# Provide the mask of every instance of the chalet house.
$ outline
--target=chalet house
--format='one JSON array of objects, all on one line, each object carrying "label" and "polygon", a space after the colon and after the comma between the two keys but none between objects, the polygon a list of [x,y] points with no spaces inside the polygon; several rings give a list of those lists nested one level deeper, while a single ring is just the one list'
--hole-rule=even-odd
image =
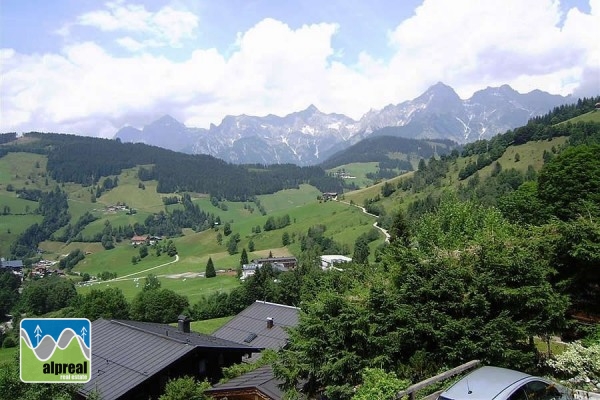
[{"label": "chalet house", "polygon": [[24,267],[22,260],[17,260],[7,261],[3,258],[1,259],[0,260],[0,269],[8,270],[9,271],[16,275],[20,276],[21,278],[23,275],[23,265]]},{"label": "chalet house", "polygon": [[212,388],[205,391],[205,395],[208,395],[217,400],[279,400],[284,398],[284,391],[279,387],[283,382],[277,379],[274,375],[271,366],[267,365],[228,381],[224,383],[217,384]]},{"label": "chalet house", "polygon": [[131,245],[135,246],[144,244],[149,241],[150,237],[148,235],[142,236],[140,236],[136,235],[131,238]]},{"label": "chalet house", "polygon": [[261,258],[252,260],[252,263],[258,264],[260,268],[261,265],[268,263],[273,264],[280,263],[285,267],[290,269],[294,269],[297,265],[298,261],[296,257],[272,257],[270,258]]},{"label": "chalet house", "polygon": [[346,256],[340,255],[324,255],[320,257],[321,261],[321,266],[323,270],[329,270],[333,269],[337,270],[341,270],[337,265],[353,261],[352,258]]},{"label": "chalet house", "polygon": [[[258,300],[238,314],[231,320],[212,334],[217,338],[222,339],[245,345],[249,345],[265,349],[279,350],[287,344],[288,336],[287,328],[295,327],[298,325],[300,309],[296,307],[263,301]],[[258,358],[261,354],[255,353],[249,358],[244,359],[244,361],[252,362]]]},{"label": "chalet house", "polygon": [[[212,336],[244,344],[250,344],[267,349],[279,350],[287,345],[288,335],[287,329],[298,326],[300,309],[296,307],[262,301],[256,301],[215,332]],[[280,400],[284,398],[284,392],[280,387],[281,381],[274,376],[271,366],[267,365],[223,383],[215,385],[204,393],[218,400],[254,400],[258,399],[265,400]],[[243,361],[252,362],[259,358],[260,354],[256,353]]]},{"label": "chalet house", "polygon": [[134,321],[97,319],[92,324],[92,351],[91,380],[78,391],[78,398],[85,399],[96,391],[103,400],[127,399],[140,400],[155,399],[159,397],[169,379],[185,376],[192,376],[199,380],[206,380],[215,384],[222,376],[222,368],[241,362],[244,356],[261,351],[259,347],[237,343],[212,336],[190,332],[190,318],[180,315],[177,327],[162,324]]},{"label": "chalet house", "polygon": [[[254,275],[257,269],[261,268],[263,264],[260,264],[252,262],[252,263],[242,265],[242,274],[240,278],[241,280],[245,280],[250,276]],[[283,263],[272,263],[271,265],[274,270],[281,272],[288,272],[289,268],[285,267]]]},{"label": "chalet house", "polygon": [[322,198],[324,201],[331,200],[336,200],[338,195],[338,193],[334,192],[326,192],[322,194]]}]

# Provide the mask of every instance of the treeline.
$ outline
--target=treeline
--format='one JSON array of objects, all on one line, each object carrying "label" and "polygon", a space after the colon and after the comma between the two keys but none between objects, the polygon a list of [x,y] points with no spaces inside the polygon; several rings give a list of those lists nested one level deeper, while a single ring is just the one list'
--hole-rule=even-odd
[{"label": "treeline", "polygon": [[290,225],[291,222],[289,214],[285,214],[285,215],[277,217],[273,217],[273,216],[268,217],[263,227],[265,231],[269,231],[274,230],[281,229],[289,225]]},{"label": "treeline", "polygon": [[0,133],[0,144],[3,144],[11,142],[16,140],[17,136],[18,135],[14,132],[10,132],[12,133]]},{"label": "treeline", "polygon": [[[158,180],[157,190],[162,193],[185,192],[199,192],[234,201],[246,200],[256,195],[273,193],[282,189],[296,188],[303,183],[314,185],[322,191],[342,191],[342,180],[327,175],[321,167],[299,167],[291,164],[273,165],[234,165],[207,155],[189,155],[142,144],[122,143],[117,140],[112,140],[61,134],[29,132],[24,136],[36,139],[25,144],[6,146],[7,151],[25,151],[48,155],[47,169],[51,177],[59,182],[73,182],[88,186],[97,185],[102,177],[117,176],[124,168],[132,168],[138,165],[154,165],[150,168],[140,168],[138,177],[143,181],[154,179]],[[102,183],[101,190],[108,190]],[[104,180],[105,184],[115,183]]]},{"label": "treeline", "polygon": [[580,98],[576,103],[563,105],[556,107],[551,111],[544,115],[532,118],[529,123],[548,125],[552,125],[557,124],[587,113],[595,109],[595,104],[600,102],[600,96],[585,98]]}]

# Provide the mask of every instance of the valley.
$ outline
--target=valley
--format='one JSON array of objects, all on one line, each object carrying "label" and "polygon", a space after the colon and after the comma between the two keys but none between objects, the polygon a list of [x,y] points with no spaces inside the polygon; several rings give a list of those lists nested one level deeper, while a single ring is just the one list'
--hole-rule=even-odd
[{"label": "valley", "polygon": [[[467,359],[484,359],[486,363],[539,373],[542,369],[562,378],[567,373],[545,360],[571,350],[571,337],[589,340],[593,349],[597,326],[576,323],[580,314],[593,321],[600,312],[596,269],[599,258],[600,172],[597,155],[600,137],[596,111],[582,110],[572,119],[566,116],[572,108],[560,108],[499,136],[458,146],[438,141],[423,154],[424,144],[385,136],[365,139],[318,166],[230,164],[208,156],[182,154],[141,144],[64,135],[35,133],[5,141],[0,150],[0,254],[8,264],[22,262],[22,290],[2,288],[4,314],[123,319],[172,324],[185,312],[202,332],[212,333],[256,300],[302,307],[298,328],[290,332],[290,345],[279,353],[273,365],[287,384],[296,387],[299,377],[319,376],[332,398],[348,398],[372,365],[414,383]],[[258,258],[296,257],[297,265],[285,273],[265,265],[241,281],[242,268]],[[343,255],[353,261],[328,269],[322,268],[322,255]],[[552,337],[559,337],[568,345],[549,346]],[[3,282],[12,283],[14,273],[3,271]],[[336,372],[341,368],[354,377],[351,382]]]}]

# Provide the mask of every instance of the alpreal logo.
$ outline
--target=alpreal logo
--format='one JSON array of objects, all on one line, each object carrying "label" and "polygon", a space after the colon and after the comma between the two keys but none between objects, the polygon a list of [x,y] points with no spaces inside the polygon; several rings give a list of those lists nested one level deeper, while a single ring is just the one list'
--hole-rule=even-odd
[{"label": "alpreal logo", "polygon": [[89,319],[81,318],[27,318],[20,321],[20,377],[23,382],[36,383],[87,383],[91,378],[91,323]]}]

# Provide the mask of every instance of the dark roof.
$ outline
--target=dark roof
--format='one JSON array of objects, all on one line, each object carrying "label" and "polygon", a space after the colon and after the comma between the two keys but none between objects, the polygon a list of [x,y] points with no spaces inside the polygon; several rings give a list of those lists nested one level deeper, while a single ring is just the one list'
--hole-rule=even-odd
[{"label": "dark roof", "polygon": [[[215,332],[214,331],[213,336],[242,344],[246,343],[250,345],[265,348],[278,350],[286,344],[288,338],[288,334],[284,328],[293,327],[298,326],[299,315],[300,309],[295,307],[273,303],[260,301],[256,301]],[[273,327],[268,329],[267,325],[267,318],[273,318]],[[250,337],[251,333],[257,335],[250,343],[243,341]]]},{"label": "dark roof", "polygon": [[15,260],[9,261],[4,260],[0,261],[0,266],[2,266],[4,268],[23,268],[23,264],[22,260]]},{"label": "dark roof", "polygon": [[273,262],[292,261],[297,261],[296,257],[289,256],[291,257],[278,257],[264,258],[260,258],[252,260],[252,262],[258,263]]},{"label": "dark roof", "polygon": [[212,388],[205,391],[206,394],[212,394],[220,396],[226,396],[228,393],[233,392],[256,389],[271,399],[276,400],[282,399],[284,397],[284,393],[278,386],[284,382],[274,376],[271,366],[267,365],[232,379],[224,383],[215,385]]},{"label": "dark roof", "polygon": [[133,321],[125,321],[117,320],[116,322],[125,324],[131,327],[143,330],[149,333],[155,334],[167,337],[171,340],[175,340],[198,347],[237,350],[246,350],[250,352],[261,351],[260,346],[255,346],[254,343],[250,346],[246,344],[227,340],[209,335],[194,332],[186,333],[180,331],[177,327],[156,323]]},{"label": "dark roof", "polygon": [[231,349],[246,349],[250,351],[258,351],[255,347],[245,346],[212,337],[195,333],[185,333],[177,332],[177,328],[166,325],[131,321],[97,319],[92,324],[92,363],[91,380],[80,389],[80,393],[86,395],[95,390],[99,390],[102,400],[109,400],[118,398],[192,351],[199,347],[208,348]]}]

